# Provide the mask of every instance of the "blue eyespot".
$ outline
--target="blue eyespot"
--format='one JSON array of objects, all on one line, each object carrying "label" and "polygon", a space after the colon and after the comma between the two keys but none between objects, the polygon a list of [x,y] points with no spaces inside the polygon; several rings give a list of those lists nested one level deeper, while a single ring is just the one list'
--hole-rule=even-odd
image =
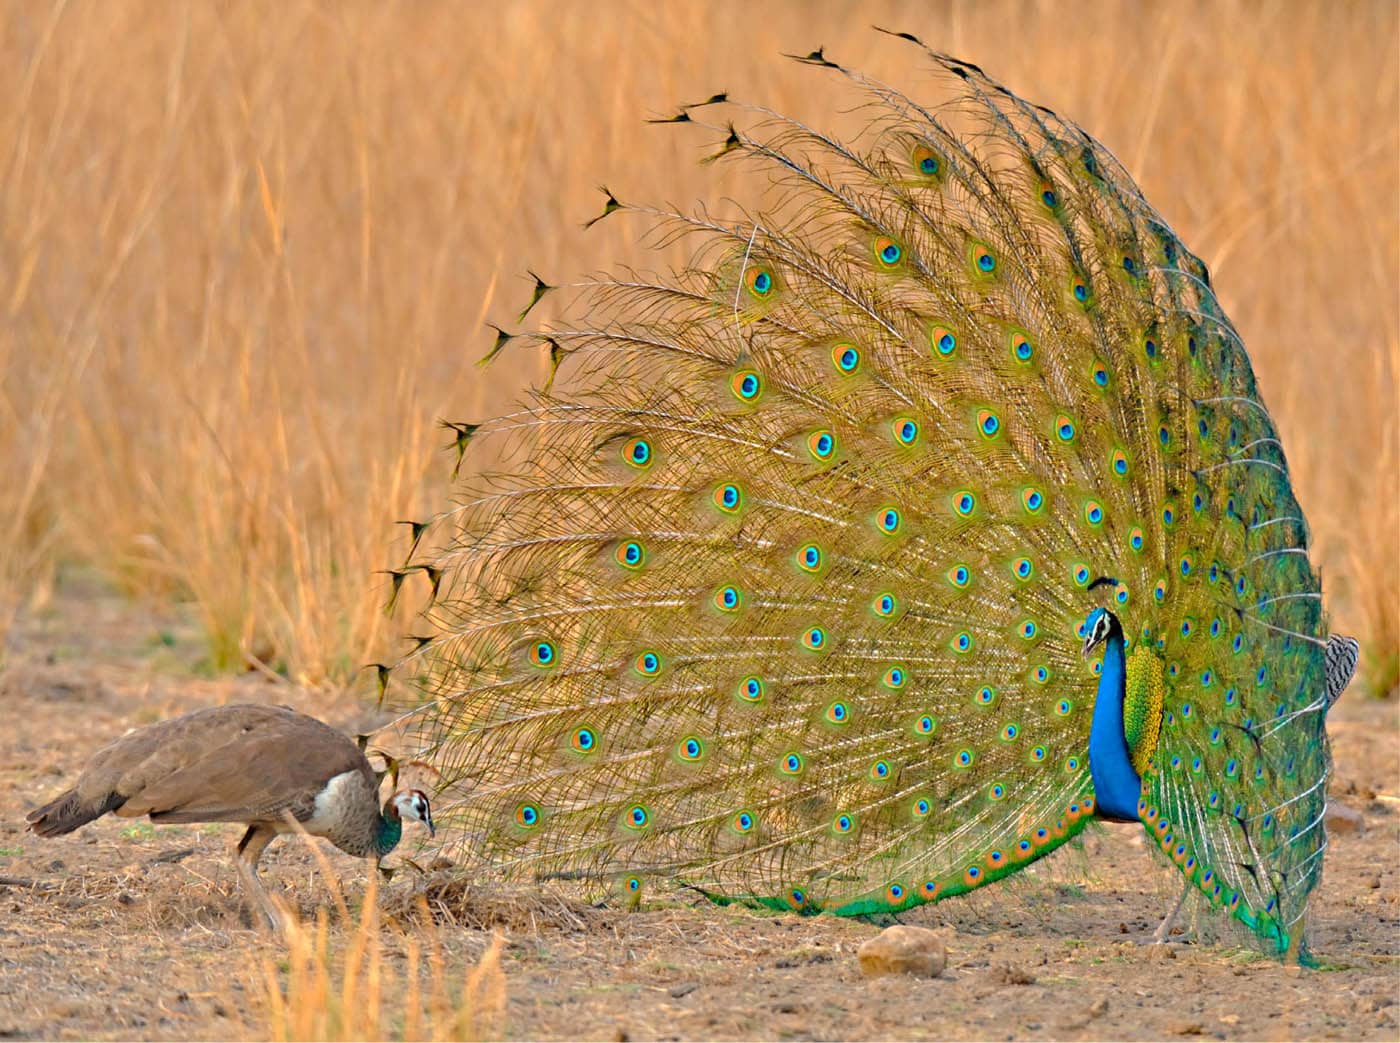
[{"label": "blue eyespot", "polygon": [[624,446],[623,453],[624,460],[630,465],[639,469],[647,467],[652,462],[652,449],[650,444],[646,439],[638,437],[632,439]]},{"label": "blue eyespot", "polygon": [[767,297],[773,289],[773,279],[771,273],[765,268],[749,268],[745,274],[745,280],[750,293],[756,298],[760,300]]},{"label": "blue eyespot", "polygon": [[732,514],[736,512],[742,503],[742,493],[738,486],[731,483],[726,483],[717,487],[713,495],[713,501],[718,509],[727,514]]},{"label": "blue eyespot", "polygon": [[936,351],[943,356],[950,356],[956,351],[957,343],[955,334],[949,328],[936,324],[930,331],[930,341]]}]

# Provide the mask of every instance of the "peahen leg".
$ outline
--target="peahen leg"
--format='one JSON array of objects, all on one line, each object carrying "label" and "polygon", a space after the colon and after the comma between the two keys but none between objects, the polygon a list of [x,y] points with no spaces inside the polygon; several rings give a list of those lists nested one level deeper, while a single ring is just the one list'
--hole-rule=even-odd
[{"label": "peahen leg", "polygon": [[1179,897],[1154,934],[1153,939],[1154,945],[1168,942],[1173,924],[1192,887],[1191,881],[1187,881]]},{"label": "peahen leg", "polygon": [[279,930],[281,919],[278,912],[257,876],[257,866],[264,849],[277,835],[276,831],[262,825],[250,825],[238,845],[235,863],[245,892],[256,913],[260,910],[273,931]]}]

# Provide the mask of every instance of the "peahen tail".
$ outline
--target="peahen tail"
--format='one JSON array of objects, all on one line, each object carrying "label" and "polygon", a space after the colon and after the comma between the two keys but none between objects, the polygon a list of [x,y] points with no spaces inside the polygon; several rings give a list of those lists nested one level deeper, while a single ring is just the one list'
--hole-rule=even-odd
[{"label": "peahen tail", "polygon": [[[429,756],[462,794],[452,811],[457,846],[522,879],[583,878],[634,896],[652,880],[678,879],[717,897],[808,911],[890,912],[983,886],[1056,849],[1097,815],[1141,818],[1166,860],[1279,953],[1295,945],[1322,866],[1330,665],[1320,589],[1281,445],[1239,337],[1219,306],[1205,266],[1184,247],[1111,154],[1071,122],[1018,98],[971,65],[934,52],[928,102],[846,69],[817,50],[799,61],[843,80],[865,99],[868,129],[852,142],[722,95],[679,111],[673,122],[710,128],[720,142],[714,160],[755,164],[773,183],[762,207],[720,216],[635,206],[609,194],[603,216],[631,213],[652,223],[658,243],[688,242],[692,261],[672,278],[629,273],[570,286],[574,320],[525,334],[499,330],[491,357],[544,345],[559,374],[529,402],[479,425],[452,424],[464,463],[455,506],[414,529],[419,567],[433,583],[432,635],[405,659],[422,695],[415,712]],[[558,289],[537,278],[533,302]]]}]

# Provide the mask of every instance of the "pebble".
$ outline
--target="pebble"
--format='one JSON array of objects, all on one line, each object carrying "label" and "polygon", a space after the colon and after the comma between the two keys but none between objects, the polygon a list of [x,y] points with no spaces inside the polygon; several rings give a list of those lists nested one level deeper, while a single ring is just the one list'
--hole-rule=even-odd
[{"label": "pebble", "polygon": [[1166,1027],[1168,1032],[1178,1035],[1200,1036],[1205,1033],[1204,1027],[1199,1021],[1177,1020],[1168,1023]]},{"label": "pebble", "polygon": [[907,925],[893,925],[862,944],[857,953],[860,970],[868,977],[896,974],[910,974],[922,977],[937,977],[945,968],[947,957],[946,948],[940,937],[931,930]]}]

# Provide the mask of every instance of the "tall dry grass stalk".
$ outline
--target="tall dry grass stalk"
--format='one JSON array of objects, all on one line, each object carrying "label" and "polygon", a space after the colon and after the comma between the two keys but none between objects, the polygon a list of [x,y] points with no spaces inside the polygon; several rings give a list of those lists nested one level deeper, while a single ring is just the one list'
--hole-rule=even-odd
[{"label": "tall dry grass stalk", "polygon": [[606,221],[585,238],[577,224],[596,210],[602,180],[627,200],[721,199],[743,170],[695,166],[711,141],[642,121],[720,88],[831,125],[835,84],[778,56],[816,47],[918,93],[919,56],[868,30],[870,21],[907,29],[986,68],[1020,93],[1071,115],[1117,152],[1182,238],[1212,266],[1220,296],[1243,332],[1287,448],[1338,627],[1363,637],[1372,688],[1394,685],[1400,564],[1396,421],[1400,315],[1400,109],[1394,3],[1046,3],[769,5],[759,25],[739,0],[699,5],[391,4],[262,0],[234,5],[10,0],[0,21],[0,503],[0,607],[17,605],[55,559],[91,562],[141,596],[190,599],[203,617],[216,666],[266,665],[308,682],[349,679],[359,664],[388,653],[401,626],[380,611],[389,584],[373,570],[398,563],[407,546],[397,522],[443,505],[449,465],[434,418],[480,419],[546,370],[528,350],[482,372],[471,365],[490,343],[482,318],[510,319],[525,301],[527,265],[558,282],[620,260],[658,268],[683,258],[643,255],[626,221]]},{"label": "tall dry grass stalk", "polygon": [[501,963],[504,936],[495,934],[477,964],[467,966],[459,984],[453,984],[447,969],[442,942],[424,906],[421,926],[396,936],[395,945],[405,955],[402,976],[396,973],[385,949],[378,907],[377,874],[371,873],[359,916],[353,919],[337,889],[335,899],[340,926],[333,928],[328,908],[319,908],[314,925],[305,925],[285,906],[280,932],[286,955],[279,960],[265,954],[261,961],[261,977],[255,988],[265,1022],[261,1038],[283,1041],[310,1040],[488,1040],[502,1037],[507,991]]}]

